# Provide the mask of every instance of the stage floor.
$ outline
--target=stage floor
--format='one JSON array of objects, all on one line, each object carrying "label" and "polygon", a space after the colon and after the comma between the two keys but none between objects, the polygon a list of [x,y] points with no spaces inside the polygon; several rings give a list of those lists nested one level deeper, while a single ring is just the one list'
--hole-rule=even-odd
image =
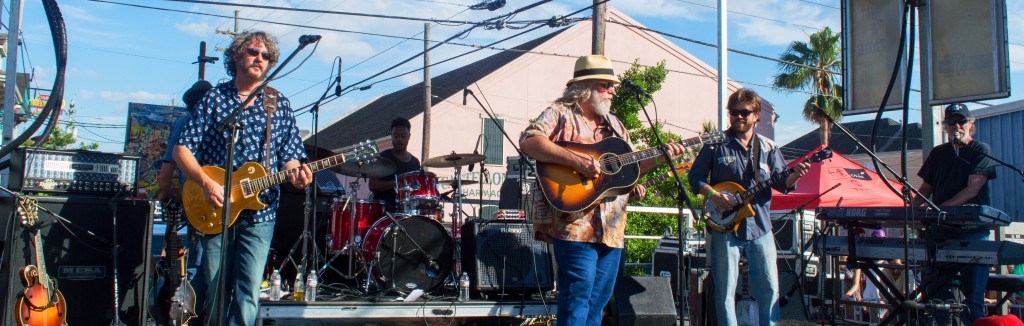
[{"label": "stage floor", "polygon": [[270,301],[261,301],[257,317],[257,325],[412,325],[520,325],[531,319],[545,319],[555,314],[556,305],[553,301],[528,300],[516,299],[507,301],[473,300],[466,302],[458,302],[450,300],[438,300],[406,302],[390,301],[368,302],[364,300],[358,301],[320,301],[316,302]]}]

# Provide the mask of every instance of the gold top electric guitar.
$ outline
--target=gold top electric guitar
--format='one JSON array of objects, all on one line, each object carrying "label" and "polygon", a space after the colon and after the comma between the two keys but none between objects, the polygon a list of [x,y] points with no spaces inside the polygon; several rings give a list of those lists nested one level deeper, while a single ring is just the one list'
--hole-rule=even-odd
[{"label": "gold top electric guitar", "polygon": [[[228,226],[233,225],[242,210],[252,210],[257,211],[268,206],[259,200],[260,191],[273,187],[286,181],[288,173],[297,169],[282,171],[268,175],[263,166],[258,163],[249,161],[245,163],[232,173],[232,183],[230,195],[225,194],[225,198],[230,198],[230,217]],[[195,180],[187,179],[183,188],[182,197],[187,218],[192,227],[204,234],[218,234],[223,231],[221,209],[213,206],[208,202],[202,186]],[[336,166],[349,161],[355,161],[366,163],[373,161],[378,157],[378,148],[376,144],[368,140],[357,145],[352,150],[310,163],[305,164],[313,173]],[[202,166],[203,172],[213,180],[219,180],[222,186],[225,179],[225,169],[215,166]]]}]

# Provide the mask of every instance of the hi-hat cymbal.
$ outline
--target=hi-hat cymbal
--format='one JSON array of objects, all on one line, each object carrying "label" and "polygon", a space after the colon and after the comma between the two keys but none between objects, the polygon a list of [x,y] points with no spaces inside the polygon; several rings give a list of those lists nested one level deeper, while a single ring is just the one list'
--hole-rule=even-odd
[{"label": "hi-hat cymbal", "polygon": [[[452,179],[448,180],[444,180],[438,181],[439,186],[440,185],[446,185],[450,187],[455,187],[456,185],[456,180]],[[461,183],[462,186],[477,184],[479,183],[479,181],[473,180],[462,180]]]},{"label": "hi-hat cymbal", "polygon": [[426,167],[441,168],[463,166],[481,162],[486,159],[486,155],[476,154],[461,154],[453,152],[450,154],[430,158],[422,162],[422,165]]},{"label": "hi-hat cymbal", "polygon": [[332,169],[337,172],[348,176],[359,177],[379,178],[394,174],[397,168],[396,164],[390,160],[379,156],[376,160],[368,163],[361,163],[357,161],[352,161],[346,162]]}]

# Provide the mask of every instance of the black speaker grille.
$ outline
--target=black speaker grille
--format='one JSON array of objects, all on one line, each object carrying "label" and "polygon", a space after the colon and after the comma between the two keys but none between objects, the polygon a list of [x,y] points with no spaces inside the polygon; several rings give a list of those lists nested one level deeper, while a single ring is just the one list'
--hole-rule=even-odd
[{"label": "black speaker grille", "polygon": [[464,266],[471,279],[471,288],[476,291],[489,292],[524,293],[551,290],[553,285],[552,257],[547,244],[533,239],[532,229],[525,221],[469,221],[463,229],[464,242],[463,259]]}]

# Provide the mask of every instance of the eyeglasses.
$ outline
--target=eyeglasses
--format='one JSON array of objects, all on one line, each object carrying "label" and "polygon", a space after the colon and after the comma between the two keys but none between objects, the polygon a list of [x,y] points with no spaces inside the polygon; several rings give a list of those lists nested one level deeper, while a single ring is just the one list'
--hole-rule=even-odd
[{"label": "eyeglasses", "polygon": [[602,88],[601,89],[605,90],[614,88],[617,85],[613,82],[602,82],[595,84]]},{"label": "eyeglasses", "polygon": [[958,126],[956,125],[962,126],[970,122],[969,121],[968,119],[962,119],[960,120],[949,120],[945,121],[945,124],[949,126]]},{"label": "eyeglasses", "polygon": [[246,48],[246,53],[250,56],[262,56],[263,61],[264,60],[269,61],[271,60],[271,54],[268,52],[264,51],[262,52],[256,49],[250,48]]},{"label": "eyeglasses", "polygon": [[738,111],[729,110],[729,114],[732,116],[740,116],[745,117],[750,115],[755,112],[750,110],[746,110]]}]

